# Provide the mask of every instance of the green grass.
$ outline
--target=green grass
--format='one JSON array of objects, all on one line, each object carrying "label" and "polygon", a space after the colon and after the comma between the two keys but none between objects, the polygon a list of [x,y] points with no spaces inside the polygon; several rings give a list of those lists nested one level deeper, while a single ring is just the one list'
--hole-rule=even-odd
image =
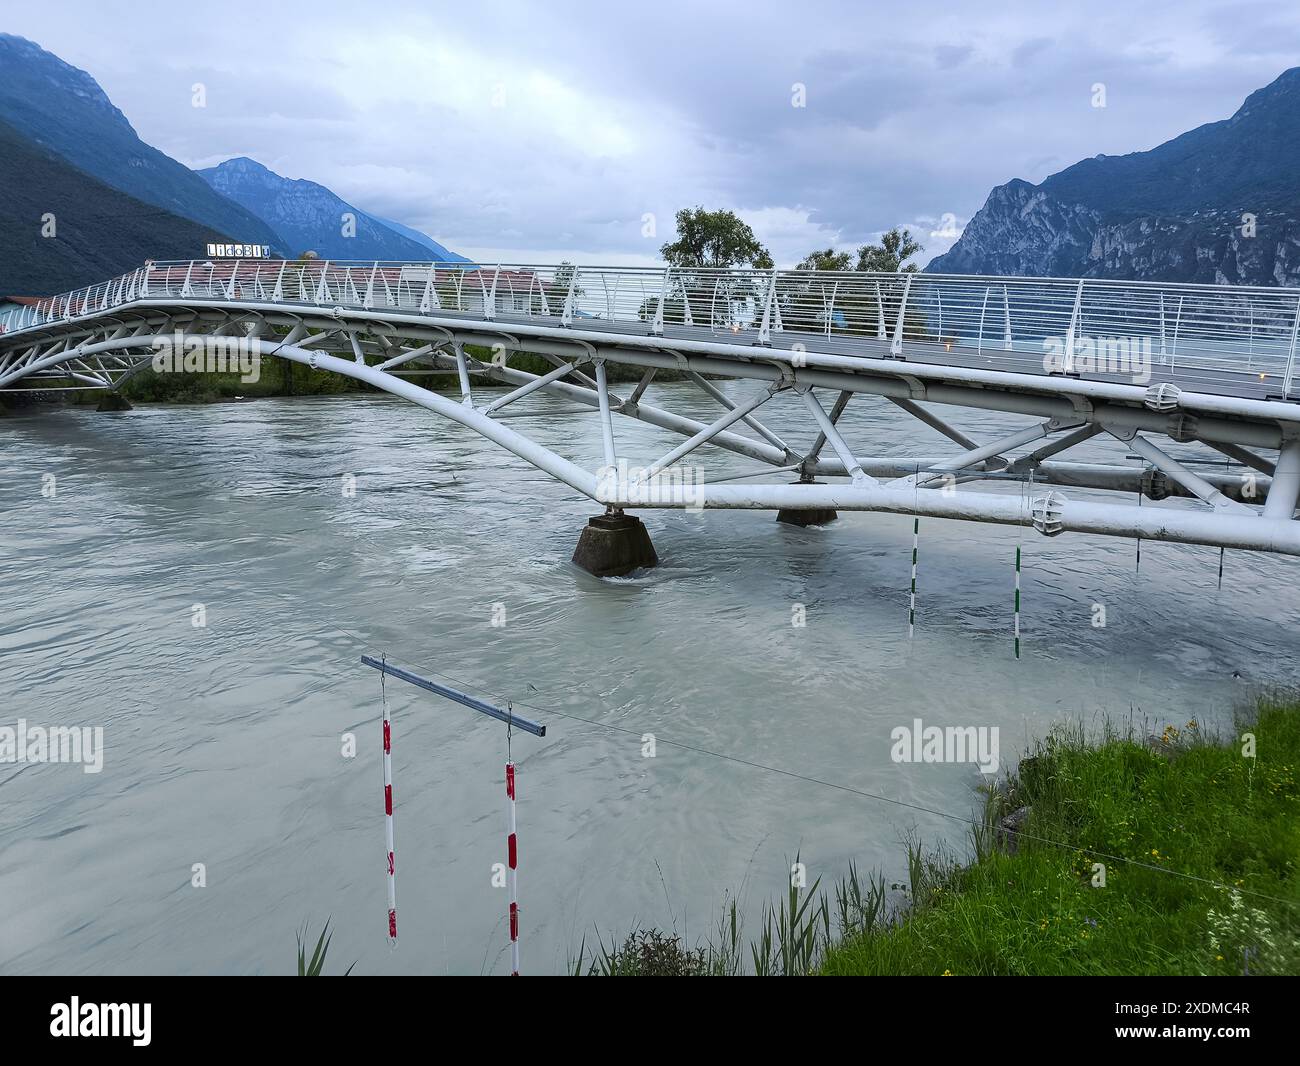
[{"label": "green grass", "polygon": [[[915,863],[911,907],[898,921],[828,947],[820,965],[824,974],[1036,975],[1300,973],[1300,886],[1295,865],[1300,858],[1300,791],[1300,704],[1266,702],[1223,743],[1203,738],[1195,726],[1168,732],[1153,745],[1112,734],[1093,746],[1076,730],[1059,730],[1041,743],[1004,790],[990,797],[985,826],[975,833],[975,860],[963,867],[931,857]],[[994,839],[995,820],[1023,804],[1031,809],[1014,852]],[[1246,732],[1256,736],[1256,759],[1243,757],[1240,737]],[[1095,887],[1094,863],[1105,864],[1105,887]]]},{"label": "green grass", "polygon": [[[829,894],[816,882],[763,909],[758,936],[745,943],[733,900],[712,939],[693,947],[657,930],[637,931],[587,954],[585,941],[569,971],[577,975],[1054,975],[1300,974],[1300,787],[1300,703],[1265,700],[1229,736],[1208,739],[1194,722],[1153,739],[1108,732],[1093,743],[1078,726],[1057,729],[995,790],[972,822],[970,859],[961,865],[948,853],[908,844],[908,883],[888,885],[882,873],[861,880],[855,867]],[[1014,834],[998,827],[1009,813],[1028,807],[1028,815]],[[1253,735],[1256,758],[1244,757],[1242,737]]]},{"label": "green grass", "polygon": [[[306,927],[296,933],[297,947],[297,976],[321,976],[332,940],[330,929],[330,920],[326,919],[311,955],[307,955],[307,944],[309,940]],[[355,962],[345,971],[344,976],[351,975]]]}]

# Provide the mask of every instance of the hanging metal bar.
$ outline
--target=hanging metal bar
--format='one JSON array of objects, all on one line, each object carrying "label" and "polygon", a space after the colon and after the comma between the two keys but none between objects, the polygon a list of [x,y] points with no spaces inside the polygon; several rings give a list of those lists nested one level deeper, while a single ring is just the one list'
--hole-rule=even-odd
[{"label": "hanging metal bar", "polygon": [[443,696],[482,714],[539,737],[546,737],[546,726],[508,711],[454,688],[426,678],[368,655],[363,655],[360,660],[365,665],[430,692]]}]

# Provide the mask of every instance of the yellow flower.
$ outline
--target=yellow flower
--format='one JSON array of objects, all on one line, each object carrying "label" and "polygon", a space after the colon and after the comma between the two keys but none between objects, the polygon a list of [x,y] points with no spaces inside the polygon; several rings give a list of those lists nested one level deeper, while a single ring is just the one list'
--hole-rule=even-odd
[{"label": "yellow flower", "polygon": [[952,972],[951,971],[946,969],[942,975],[943,976],[953,976]]}]

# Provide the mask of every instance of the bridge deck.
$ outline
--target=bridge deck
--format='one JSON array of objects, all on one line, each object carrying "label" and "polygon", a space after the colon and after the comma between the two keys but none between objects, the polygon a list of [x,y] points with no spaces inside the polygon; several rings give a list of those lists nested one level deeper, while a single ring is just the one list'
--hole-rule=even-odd
[{"label": "bridge deck", "polygon": [[153,264],[122,278],[50,299],[11,318],[9,335],[139,301],[160,298],[223,303],[255,302],[421,314],[472,323],[485,330],[559,325],[606,335],[726,344],[732,349],[721,358],[746,359],[745,348],[766,346],[861,358],[899,357],[916,363],[1039,375],[1049,374],[1047,352],[1063,353],[1069,370],[1083,380],[1129,384],[1158,380],[1206,394],[1260,400],[1300,398],[1294,379],[1300,323],[1300,294],[1298,290],[1068,279],[822,272],[467,264],[226,261]]}]

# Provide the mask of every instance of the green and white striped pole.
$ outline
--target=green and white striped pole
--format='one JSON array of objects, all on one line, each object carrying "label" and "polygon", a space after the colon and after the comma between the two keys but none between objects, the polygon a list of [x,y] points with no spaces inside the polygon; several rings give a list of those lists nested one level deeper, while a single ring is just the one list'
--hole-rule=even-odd
[{"label": "green and white striped pole", "polygon": [[914,628],[916,597],[916,582],[918,547],[919,517],[915,517],[914,522],[911,568],[911,579],[909,603],[909,640],[913,639]]},{"label": "green and white striped pole", "polygon": [[1021,546],[1017,544],[1015,562],[1014,622],[1014,642],[1015,658],[1020,659],[1020,611],[1021,589]]}]

